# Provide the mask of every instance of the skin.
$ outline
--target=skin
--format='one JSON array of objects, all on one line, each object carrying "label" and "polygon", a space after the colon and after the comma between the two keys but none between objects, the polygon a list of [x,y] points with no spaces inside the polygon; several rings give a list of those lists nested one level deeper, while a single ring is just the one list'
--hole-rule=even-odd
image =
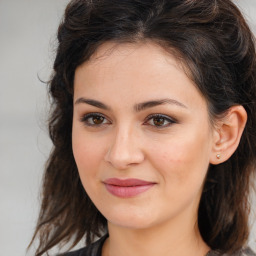
[{"label": "skin", "polygon": [[[159,255],[185,256],[189,255],[202,256],[206,254],[209,248],[201,238],[197,225],[197,211],[204,181],[211,158],[216,154],[213,149],[216,142],[216,135],[214,128],[210,125],[206,102],[193,83],[186,75],[177,60],[154,43],[124,44],[104,43],[90,59],[78,67],[75,73],[74,88],[74,111],[72,136],[73,144],[73,152],[83,186],[95,205],[108,221],[109,237],[104,245],[102,254],[114,256]],[[109,178],[117,178],[121,179],[134,178],[154,182],[154,186],[145,192],[133,197],[127,198],[117,197],[108,192],[103,181]],[[138,110],[138,104],[168,98],[170,102],[148,107]],[[168,119],[151,118],[152,113],[165,115]],[[108,108],[104,109],[99,104],[95,106],[88,99],[100,102]],[[101,117],[86,117],[90,113],[100,113]]]}]

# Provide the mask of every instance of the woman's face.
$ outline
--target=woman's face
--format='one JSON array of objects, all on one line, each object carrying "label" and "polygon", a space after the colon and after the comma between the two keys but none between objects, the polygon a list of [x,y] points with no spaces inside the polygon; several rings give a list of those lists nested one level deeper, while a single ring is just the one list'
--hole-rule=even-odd
[{"label": "woman's face", "polygon": [[206,102],[191,81],[186,75],[176,60],[159,47],[152,43],[136,44],[124,44],[104,43],[89,61],[78,67],[75,73],[74,88],[74,106],[73,129],[72,135],[74,156],[82,183],[87,193],[96,206],[111,224],[131,228],[146,228],[175,221],[182,223],[190,222],[195,223],[197,218],[197,210],[205,177],[212,152],[213,132],[209,122]]}]

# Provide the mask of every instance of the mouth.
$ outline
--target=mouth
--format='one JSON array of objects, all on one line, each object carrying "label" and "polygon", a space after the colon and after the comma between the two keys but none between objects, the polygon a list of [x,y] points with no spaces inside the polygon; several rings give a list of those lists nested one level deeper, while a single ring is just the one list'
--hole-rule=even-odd
[{"label": "mouth", "polygon": [[118,197],[125,198],[134,197],[148,190],[153,187],[156,183],[137,179],[123,179],[112,178],[108,179],[103,182],[108,192],[109,192],[113,195]]}]

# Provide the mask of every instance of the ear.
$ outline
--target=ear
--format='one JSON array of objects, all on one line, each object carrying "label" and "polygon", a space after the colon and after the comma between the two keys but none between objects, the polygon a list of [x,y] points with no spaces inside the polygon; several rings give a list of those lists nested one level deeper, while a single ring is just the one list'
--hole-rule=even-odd
[{"label": "ear", "polygon": [[246,124],[247,118],[247,114],[243,106],[239,105],[231,107],[225,117],[220,119],[216,121],[217,123],[216,128],[214,128],[213,140],[213,144],[210,159],[210,164],[219,164],[228,160],[238,147],[243,131]]}]

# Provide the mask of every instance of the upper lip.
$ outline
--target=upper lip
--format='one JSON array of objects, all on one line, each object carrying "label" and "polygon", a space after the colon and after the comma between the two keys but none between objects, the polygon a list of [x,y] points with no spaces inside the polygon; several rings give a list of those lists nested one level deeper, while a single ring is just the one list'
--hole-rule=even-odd
[{"label": "upper lip", "polygon": [[146,185],[155,184],[155,182],[153,182],[137,179],[122,179],[114,178],[105,179],[103,183],[110,185],[118,186],[123,187],[140,186]]}]

